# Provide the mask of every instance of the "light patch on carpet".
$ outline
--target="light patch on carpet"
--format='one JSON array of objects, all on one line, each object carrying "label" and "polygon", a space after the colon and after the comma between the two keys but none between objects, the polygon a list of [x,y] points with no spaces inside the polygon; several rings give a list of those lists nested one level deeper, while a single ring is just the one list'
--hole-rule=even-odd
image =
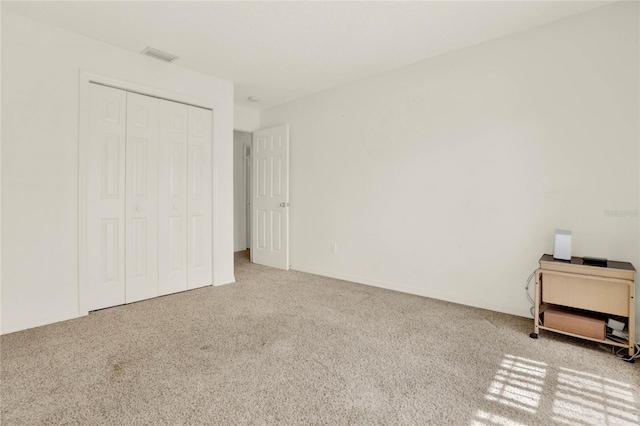
[{"label": "light patch on carpet", "polygon": [[558,375],[557,384],[553,406],[553,420],[563,424],[572,425],[637,425],[639,421],[637,402],[632,391],[632,385],[592,374],[560,367]]},{"label": "light patch on carpet", "polygon": [[547,370],[546,364],[532,360],[507,354],[501,364],[501,368],[497,371],[485,397],[488,401],[496,401],[502,404],[522,410],[529,413],[535,413],[539,405],[543,386]]},{"label": "light patch on carpet", "polygon": [[[543,395],[553,395],[553,399],[548,397],[547,410],[551,407],[551,418],[555,423],[574,426],[626,425],[630,426],[640,424],[638,405],[632,384],[614,380],[590,373],[562,367],[553,368],[542,362],[507,354],[497,370],[485,396],[485,401],[500,404],[490,411],[487,406],[477,411],[474,419],[471,424],[475,426],[502,425],[523,425],[505,414],[512,413],[512,417],[533,416],[540,410]],[[548,392],[555,387],[555,392]]]},{"label": "light patch on carpet", "polygon": [[490,425],[511,426],[526,426],[523,424],[515,421],[506,417],[490,413],[480,410],[476,414],[477,420],[473,421],[472,426],[486,426]]}]

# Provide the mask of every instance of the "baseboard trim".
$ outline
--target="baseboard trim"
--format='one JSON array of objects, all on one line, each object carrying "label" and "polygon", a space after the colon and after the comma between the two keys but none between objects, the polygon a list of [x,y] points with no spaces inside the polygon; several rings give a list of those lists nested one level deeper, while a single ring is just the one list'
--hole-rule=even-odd
[{"label": "baseboard trim", "polygon": [[229,279],[224,279],[222,280],[218,283],[214,283],[213,286],[215,287],[224,286],[222,285],[232,284],[236,282],[235,276],[233,276]]},{"label": "baseboard trim", "polygon": [[28,329],[38,327],[81,317],[78,311],[74,311],[57,315],[21,322],[11,323],[11,322],[3,324],[0,333],[3,335]]},{"label": "baseboard trim", "polygon": [[356,283],[414,295],[436,299],[463,305],[475,307],[527,318],[532,318],[528,309],[524,310],[509,306],[503,306],[490,303],[485,303],[460,297],[422,289],[379,280],[375,280],[363,277],[326,271],[320,269],[300,267],[296,266],[294,270]]}]

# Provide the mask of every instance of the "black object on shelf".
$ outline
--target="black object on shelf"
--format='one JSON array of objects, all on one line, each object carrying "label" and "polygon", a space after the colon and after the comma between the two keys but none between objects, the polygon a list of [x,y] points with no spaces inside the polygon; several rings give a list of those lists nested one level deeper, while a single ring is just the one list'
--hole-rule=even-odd
[{"label": "black object on shelf", "polygon": [[607,259],[605,258],[591,257],[584,256],[582,259],[584,265],[603,267],[607,267],[608,263]]}]

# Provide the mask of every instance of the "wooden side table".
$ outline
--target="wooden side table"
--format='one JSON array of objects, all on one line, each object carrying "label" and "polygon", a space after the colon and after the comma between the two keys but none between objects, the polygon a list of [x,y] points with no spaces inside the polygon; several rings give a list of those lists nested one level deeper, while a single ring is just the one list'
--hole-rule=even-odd
[{"label": "wooden side table", "polygon": [[[534,331],[530,337],[537,338],[541,329],[620,347],[627,348],[629,356],[626,360],[632,362],[635,349],[635,296],[634,276],[636,271],[632,264],[627,262],[608,261],[606,267],[584,265],[581,257],[572,257],[570,262],[554,260],[552,255],[545,254],[539,259],[540,267],[535,273]],[[627,341],[618,342],[604,336],[604,326],[607,318],[612,318],[625,323],[628,329],[629,337]],[[600,320],[602,321],[603,338],[594,337],[586,332],[575,332],[581,328],[574,325],[583,323],[592,326]],[[563,314],[554,316],[553,326],[545,325],[544,311]]]}]

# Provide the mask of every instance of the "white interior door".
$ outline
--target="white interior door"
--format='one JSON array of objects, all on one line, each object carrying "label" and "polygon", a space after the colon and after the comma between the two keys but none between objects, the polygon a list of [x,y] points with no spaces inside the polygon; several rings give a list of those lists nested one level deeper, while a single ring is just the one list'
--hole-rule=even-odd
[{"label": "white interior door", "polygon": [[159,99],[132,93],[127,93],[126,175],[126,284],[126,303],[129,303],[158,296],[158,149]]},{"label": "white interior door", "polygon": [[159,291],[161,295],[187,290],[187,158],[188,136],[188,107],[184,104],[160,100],[159,146],[159,259]]},{"label": "white interior door", "polygon": [[253,132],[252,169],[252,234],[251,257],[252,262],[272,267],[289,270],[289,244],[288,240],[289,228],[289,125],[285,125]]},{"label": "white interior door", "polygon": [[212,190],[211,140],[212,136],[212,111],[197,107],[189,106],[188,111],[188,196],[187,203],[188,231],[187,235],[188,283],[188,289],[212,285]]},{"label": "white interior door", "polygon": [[87,309],[93,310],[125,303],[125,146],[126,124],[126,91],[93,84],[89,84],[89,134],[87,152],[88,165],[87,170],[86,242],[87,290]]}]

